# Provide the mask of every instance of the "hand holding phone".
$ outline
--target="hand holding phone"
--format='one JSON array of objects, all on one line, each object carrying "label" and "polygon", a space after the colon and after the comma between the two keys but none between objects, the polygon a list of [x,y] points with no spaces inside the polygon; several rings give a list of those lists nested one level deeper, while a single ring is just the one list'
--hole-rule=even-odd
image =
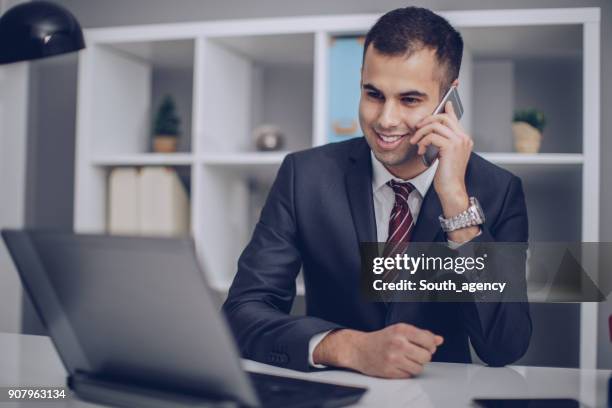
[{"label": "hand holding phone", "polygon": [[[460,119],[463,113],[463,108],[456,86],[451,86],[450,88],[444,96],[439,104],[433,112],[432,115],[435,115],[443,112],[446,104],[449,100],[452,103],[457,119]],[[429,167],[437,159],[439,152],[439,148],[432,144],[427,146],[425,154],[422,157],[424,164]]]}]

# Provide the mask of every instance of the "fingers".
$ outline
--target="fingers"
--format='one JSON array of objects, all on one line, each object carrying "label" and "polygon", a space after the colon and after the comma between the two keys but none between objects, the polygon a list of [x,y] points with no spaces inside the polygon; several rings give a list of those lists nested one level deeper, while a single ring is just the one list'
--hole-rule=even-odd
[{"label": "fingers", "polygon": [[382,376],[392,378],[409,378],[418,375],[423,371],[425,363],[420,363],[416,361],[408,355],[402,354],[402,351],[394,351],[388,355],[386,360],[384,363],[384,370],[381,374]]},{"label": "fingers", "polygon": [[416,128],[419,129],[433,122],[438,122],[448,127],[458,134],[463,136],[466,133],[462,127],[455,113],[454,108],[449,100],[445,106],[445,112],[434,115],[427,116],[418,123],[417,122]]},{"label": "fingers", "polygon": [[406,347],[405,357],[421,365],[428,364],[431,360],[433,353],[426,349],[413,343],[409,343]]},{"label": "fingers", "polygon": [[402,365],[397,367],[393,366],[386,369],[384,373],[381,373],[380,377],[384,378],[399,379],[410,378],[414,376],[408,369],[404,369]]},{"label": "fingers", "polygon": [[458,119],[454,110],[454,108],[453,104],[449,101],[447,101],[445,105],[445,112],[449,114],[454,120],[458,122]]},{"label": "fingers", "polygon": [[411,325],[403,323],[400,323],[393,326],[394,334],[398,337],[406,339],[408,342],[421,347],[426,350],[431,354],[435,352],[437,347],[434,334],[427,330],[420,329]]},{"label": "fingers", "polygon": [[410,377],[416,376],[422,373],[424,369],[424,365],[416,362],[406,356],[402,356],[404,357],[400,360],[401,366],[397,367],[400,370],[405,373],[408,373]]},{"label": "fingers", "polygon": [[421,155],[425,154],[427,146],[431,144],[435,145],[442,150],[446,145],[450,143],[449,139],[436,133],[430,133],[425,137],[418,143],[418,147],[417,154]]},{"label": "fingers", "polygon": [[419,129],[410,139],[410,143],[416,144],[424,137],[431,133],[437,133],[449,139],[456,139],[460,137],[452,131],[449,127],[445,126],[439,122],[434,121]]},{"label": "fingers", "polygon": [[412,325],[404,323],[399,323],[378,331],[367,334],[371,346],[380,351],[375,353],[365,355],[363,364],[356,369],[367,374],[385,378],[409,378],[421,374],[426,364],[430,362],[439,345],[443,343],[443,338],[427,330],[420,329]]},{"label": "fingers", "polygon": [[403,363],[402,369],[409,372],[412,376],[416,376],[422,373],[425,367],[424,364],[426,363],[420,363],[416,362],[409,357],[405,356]]},{"label": "fingers", "polygon": [[473,147],[473,140],[470,138],[463,138],[452,140],[437,133],[430,133],[423,138],[417,143],[418,147],[417,154],[422,155],[424,154],[428,145],[432,144],[436,146],[441,150],[448,151],[454,148],[459,149],[466,149],[470,151]]},{"label": "fingers", "polygon": [[432,115],[426,117],[419,122],[416,126],[417,129],[420,129],[424,127],[429,124],[437,122],[442,124],[450,128],[453,128],[453,124],[454,120],[449,114],[443,113]]},{"label": "fingers", "polygon": [[[460,125],[454,113],[452,103],[447,102],[446,108],[448,113],[433,115],[427,117],[417,124],[417,130],[414,135],[410,138],[410,143],[419,145],[418,154],[424,154],[427,146],[432,143],[442,149],[448,144],[444,139],[453,143],[469,145],[473,142],[469,136],[464,131]],[[429,137],[436,134],[437,136]]]}]

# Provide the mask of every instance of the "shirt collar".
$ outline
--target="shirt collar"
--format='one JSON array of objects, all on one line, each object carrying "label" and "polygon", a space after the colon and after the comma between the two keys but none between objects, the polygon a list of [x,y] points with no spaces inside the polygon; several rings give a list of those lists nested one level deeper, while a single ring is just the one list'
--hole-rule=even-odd
[{"label": "shirt collar", "polygon": [[406,180],[401,179],[392,175],[382,163],[377,159],[371,150],[371,159],[373,171],[372,187],[374,192],[383,187],[388,181],[393,180],[401,182],[410,182],[416,189],[423,198],[425,196],[433,181],[439,163],[438,159],[429,167],[424,171],[412,179]]}]

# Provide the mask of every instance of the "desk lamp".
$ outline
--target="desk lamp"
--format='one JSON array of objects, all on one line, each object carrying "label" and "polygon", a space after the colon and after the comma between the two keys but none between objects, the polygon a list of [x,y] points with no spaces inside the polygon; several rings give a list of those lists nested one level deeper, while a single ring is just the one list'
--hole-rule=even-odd
[{"label": "desk lamp", "polygon": [[56,4],[45,1],[33,1],[20,4],[10,9],[0,17],[0,64],[7,64],[15,62],[39,59],[76,51],[85,48],[85,44],[81,27],[75,17],[66,9]]}]

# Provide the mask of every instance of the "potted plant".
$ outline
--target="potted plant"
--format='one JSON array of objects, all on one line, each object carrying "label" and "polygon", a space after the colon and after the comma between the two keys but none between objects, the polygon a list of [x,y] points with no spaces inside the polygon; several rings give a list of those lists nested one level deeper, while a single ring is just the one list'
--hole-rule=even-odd
[{"label": "potted plant", "polygon": [[542,133],[546,125],[546,116],[540,111],[533,108],[517,110],[514,112],[512,128],[513,132],[516,151],[520,153],[538,153],[541,145]]},{"label": "potted plant", "polygon": [[153,151],[156,152],[163,153],[176,152],[177,148],[177,139],[180,134],[180,120],[176,112],[176,106],[174,100],[170,95],[166,95],[162,101],[156,114],[153,127]]}]

